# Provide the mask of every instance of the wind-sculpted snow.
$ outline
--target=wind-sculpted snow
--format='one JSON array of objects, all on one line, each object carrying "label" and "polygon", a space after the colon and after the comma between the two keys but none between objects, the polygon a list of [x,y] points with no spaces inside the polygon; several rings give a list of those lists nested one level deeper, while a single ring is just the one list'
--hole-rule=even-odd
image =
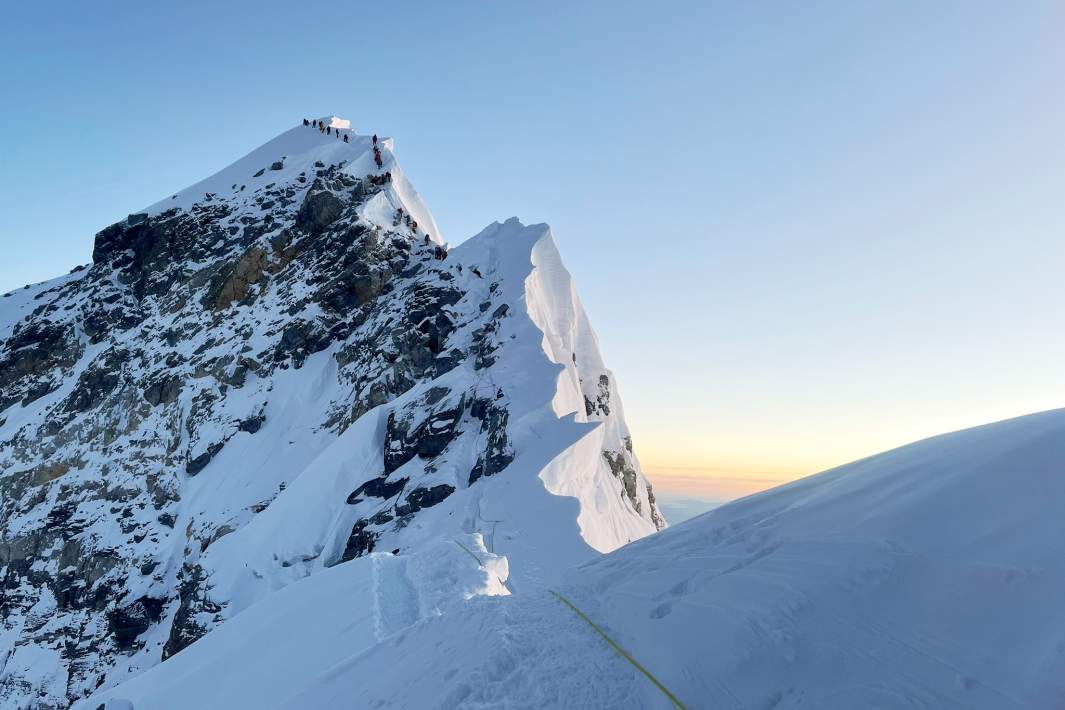
[{"label": "wind-sculpted snow", "polygon": [[[689,708],[937,708],[1054,710],[1065,706],[1065,546],[1061,512],[1065,502],[1065,409],[935,437],[738,501],[572,569],[556,588]],[[570,708],[583,710],[675,707],[667,697],[546,589],[527,586],[511,596],[484,596],[442,615],[428,616],[366,653],[356,647],[323,654],[313,673],[288,672],[289,664],[318,649],[319,636],[289,647],[269,660],[271,670],[253,662],[226,675],[225,682],[269,698],[246,706],[289,710],[354,706],[404,708]],[[183,668],[202,668],[170,679],[165,665],[92,701],[138,710],[241,707],[239,693],[213,700],[201,690],[214,684],[226,659],[252,657],[266,635],[250,618],[233,620],[226,643],[193,647]],[[362,606],[331,606],[311,614],[308,623],[328,616],[365,634],[374,628]],[[287,617],[296,597],[276,597],[256,612]]]},{"label": "wind-sculpted snow", "polygon": [[[99,232],[92,265],[62,278],[6,295],[0,304],[0,696],[12,707],[61,707],[159,664],[169,668],[195,644],[305,577],[341,578],[328,568],[352,566],[342,575],[395,591],[376,598],[375,634],[383,638],[472,595],[492,595],[554,579],[561,570],[664,527],[633,451],[613,382],[546,226],[500,222],[448,253],[429,213],[393,158],[391,139],[381,140],[382,166],[375,165],[372,140],[340,128],[349,141],[302,125],[279,136],[221,172]],[[492,570],[438,554],[475,538]],[[484,579],[473,585],[428,582],[468,577],[467,563]],[[449,562],[427,572],[426,550]]]}]

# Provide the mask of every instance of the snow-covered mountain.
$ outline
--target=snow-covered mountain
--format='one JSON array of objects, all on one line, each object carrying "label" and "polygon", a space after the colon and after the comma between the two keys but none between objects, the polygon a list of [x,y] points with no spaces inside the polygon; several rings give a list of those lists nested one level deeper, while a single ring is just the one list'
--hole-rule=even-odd
[{"label": "snow-covered mountain", "polygon": [[[341,119],[326,117],[328,132],[304,124],[287,131],[216,174],[99,232],[91,265],[54,280],[0,298],[0,692],[3,708],[60,708],[155,668],[176,679],[197,663],[222,664],[240,678],[239,666],[278,670],[261,659],[301,648],[286,664],[306,678],[421,621],[463,609],[476,597],[546,588],[573,567],[664,527],[632,447],[614,382],[548,228],[508,219],[448,251],[431,215],[396,162],[391,141],[358,135]],[[259,641],[246,660],[191,652],[246,619],[239,642]],[[214,699],[199,707],[237,707]],[[222,686],[203,691],[224,698]]]},{"label": "snow-covered mountain", "polygon": [[[439,597],[441,560],[432,556],[372,556],[313,575],[271,596],[166,663],[82,705],[88,710],[176,710],[180,708],[565,708],[596,709],[677,707],[664,692],[613,649],[562,600],[574,604],[687,708],[753,709],[964,708],[1051,710],[1065,707],[1065,410],[1056,410],[929,439],[735,502],[575,568],[548,586],[527,585],[512,596],[477,596],[440,614],[424,614],[425,599]],[[486,570],[498,560],[478,549]]]}]

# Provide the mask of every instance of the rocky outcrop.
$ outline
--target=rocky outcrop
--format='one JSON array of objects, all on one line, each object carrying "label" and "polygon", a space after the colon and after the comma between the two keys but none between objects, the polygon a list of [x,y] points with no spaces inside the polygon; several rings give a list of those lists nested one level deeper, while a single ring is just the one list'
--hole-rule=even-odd
[{"label": "rocky outcrop", "polygon": [[495,399],[475,399],[471,408],[471,414],[480,421],[480,428],[485,444],[484,449],[478,456],[476,463],[469,476],[469,485],[474,483],[483,476],[491,476],[502,471],[513,461],[514,453],[509,441],[507,430],[509,411],[499,403],[504,397],[503,391],[499,389]]},{"label": "rocky outcrop", "polygon": [[138,637],[150,628],[152,624],[159,621],[164,605],[163,600],[143,596],[125,606],[111,610],[108,614],[108,628],[118,648],[122,650],[132,649]]},{"label": "rocky outcrop", "polygon": [[601,374],[597,382],[596,393],[593,398],[585,394],[585,406],[587,415],[609,416],[610,412],[610,382],[608,374]]},{"label": "rocky outcrop", "polygon": [[[638,487],[638,477],[628,452],[612,451],[604,451],[603,456],[614,476],[621,482],[625,494],[636,512],[642,512],[642,503],[639,496]],[[650,486],[646,486],[647,490],[650,491]],[[654,514],[657,516],[657,510]]]},{"label": "rocky outcrop", "polygon": [[390,473],[398,469],[416,456],[425,459],[431,459],[441,454],[458,433],[460,419],[465,408],[465,401],[463,397],[451,406],[444,399],[450,392],[443,388],[433,388],[424,397],[400,411],[389,414],[385,435],[383,460],[385,473]]},{"label": "rocky outcrop", "polygon": [[219,282],[208,291],[205,306],[220,312],[234,303],[246,303],[255,295],[251,288],[262,280],[268,263],[266,252],[261,246],[254,245],[232,265],[219,275]]},{"label": "rocky outcrop", "polygon": [[297,216],[295,225],[298,229],[313,233],[320,232],[337,220],[341,215],[344,205],[338,197],[327,191],[310,192],[303,203]]}]

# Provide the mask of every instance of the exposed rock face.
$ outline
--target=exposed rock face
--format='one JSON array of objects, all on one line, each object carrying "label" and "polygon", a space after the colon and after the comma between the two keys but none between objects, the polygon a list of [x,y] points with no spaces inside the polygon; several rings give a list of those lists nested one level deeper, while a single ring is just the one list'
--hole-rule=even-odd
[{"label": "exposed rock face", "polygon": [[506,408],[497,404],[498,400],[504,399],[504,393],[499,389],[494,399],[479,399],[474,401],[470,413],[480,421],[480,430],[484,436],[486,444],[469,476],[469,481],[471,485],[483,476],[491,476],[505,469],[515,457],[507,435],[507,425],[509,414]]},{"label": "exposed rock face", "polygon": [[[236,593],[232,575],[244,573],[249,590],[266,574],[284,584],[318,568],[365,555],[384,537],[406,535],[412,521],[447,506],[489,477],[504,476],[517,455],[510,433],[508,378],[486,385],[506,341],[499,332],[521,305],[504,302],[499,282],[435,259],[436,245],[392,220],[399,194],[354,173],[340,160],[302,166],[290,151],[267,170],[234,176],[229,194],[209,190],[129,216],[97,234],[91,267],[0,300],[0,631],[13,641],[0,649],[0,696],[24,707],[58,708],[181,651],[221,622]],[[271,561],[271,570],[237,564],[229,551],[242,531],[273,510],[321,452],[350,435],[377,439],[337,497],[337,522],[308,553]],[[606,457],[638,514],[641,498],[633,492],[645,482],[624,450]],[[644,519],[662,527],[652,500]],[[606,402],[594,402],[596,416],[610,415]]]}]

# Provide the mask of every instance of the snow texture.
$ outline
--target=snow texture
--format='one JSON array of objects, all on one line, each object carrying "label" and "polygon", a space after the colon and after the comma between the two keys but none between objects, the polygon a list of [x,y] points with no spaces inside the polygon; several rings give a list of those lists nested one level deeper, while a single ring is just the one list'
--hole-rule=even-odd
[{"label": "snow texture", "polygon": [[[558,588],[691,708],[1059,708],[1065,706],[1065,548],[1061,512],[1065,493],[1065,410],[1056,410],[929,439],[737,501],[570,570]],[[366,651],[361,642],[335,643],[335,627],[347,628],[352,639],[370,638],[369,604],[325,602],[298,608],[355,569],[348,566],[294,585],[203,640],[185,654],[86,704],[117,697],[137,708],[310,707],[422,708],[669,708],[669,700],[542,587],[526,586],[511,596],[478,596],[439,615],[428,615]],[[321,634],[306,633],[265,661],[225,666],[225,658],[255,658],[268,641],[267,618],[300,619],[302,624],[321,624]],[[220,682],[243,689],[211,698],[204,690]],[[308,654],[322,654],[311,670],[295,666]]]}]

